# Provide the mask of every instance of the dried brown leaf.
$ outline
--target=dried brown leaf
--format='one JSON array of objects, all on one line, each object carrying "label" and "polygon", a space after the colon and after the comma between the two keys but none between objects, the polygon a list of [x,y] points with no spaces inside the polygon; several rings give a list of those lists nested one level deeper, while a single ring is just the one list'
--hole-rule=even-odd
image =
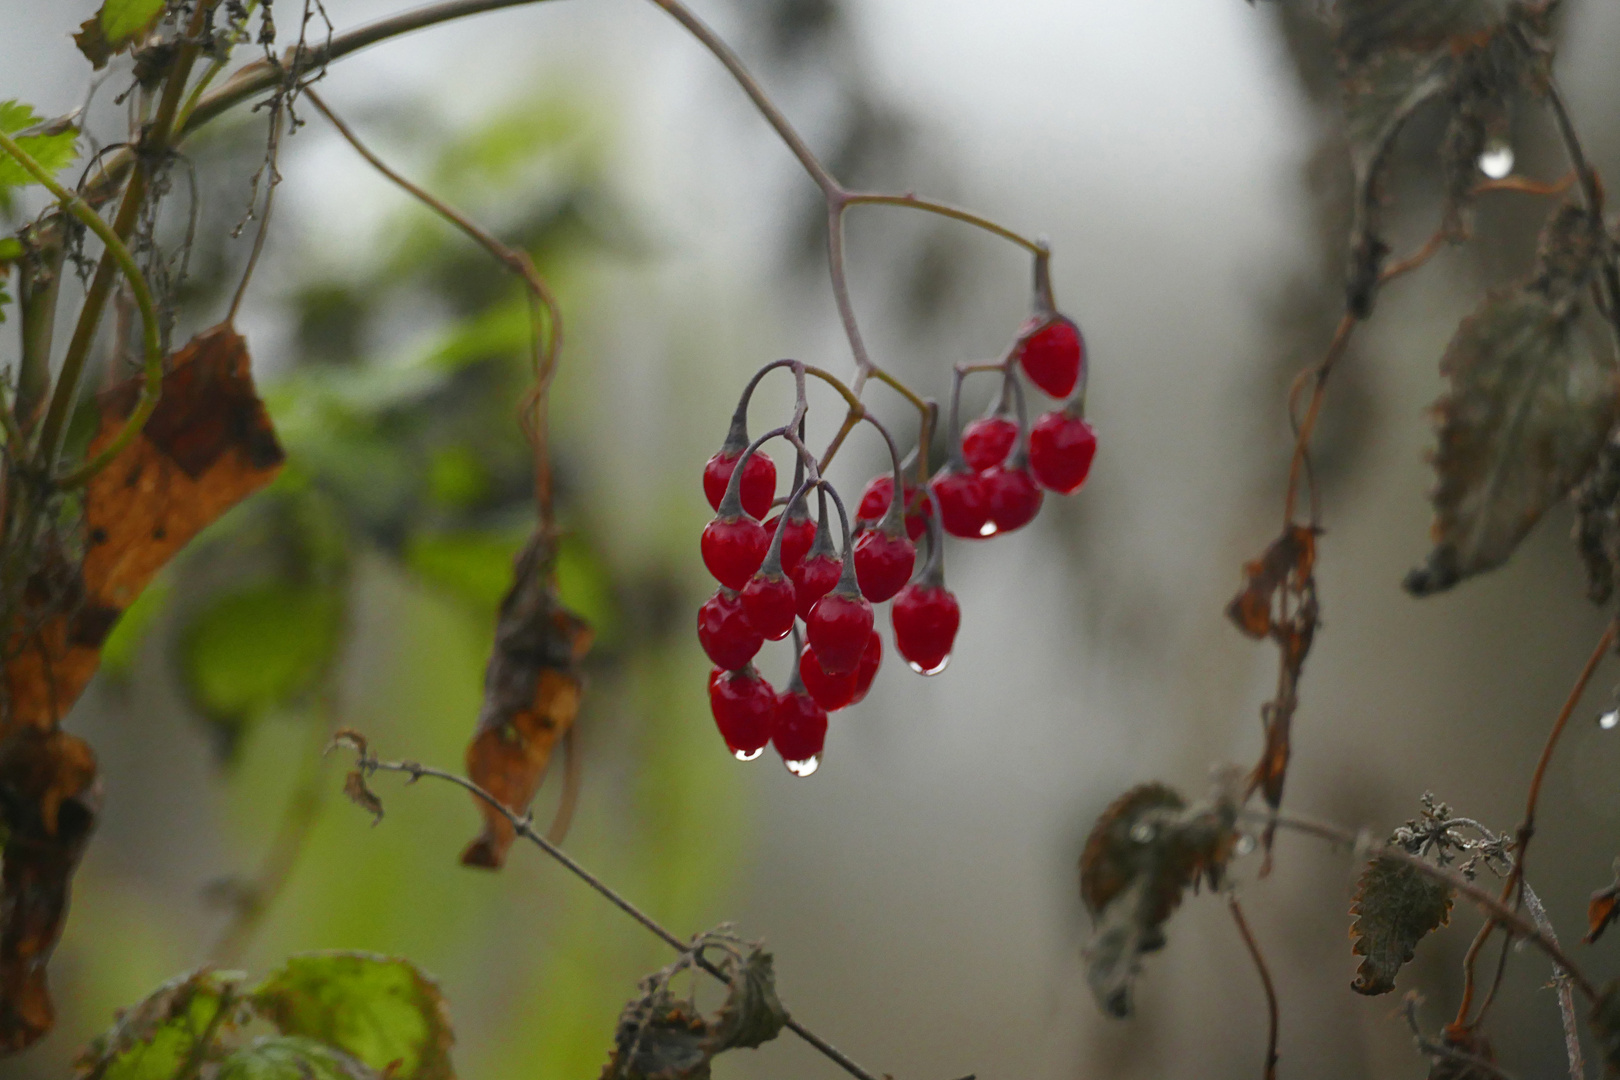
[{"label": "dried brown leaf", "polygon": [[[550,539],[538,531],[515,559],[513,584],[502,602],[498,616],[495,643],[485,674],[485,695],[475,734],[466,751],[468,776],[515,813],[524,814],[537,793],[558,740],[573,726],[583,689],[578,665],[591,645],[592,633],[588,624],[560,604],[552,571],[553,549]],[[464,865],[500,868],[516,833],[507,818],[481,800],[475,800],[485,823],[481,834],[466,847],[460,859]]]},{"label": "dried brown leaf", "polygon": [[1259,558],[1245,563],[1243,570],[1245,581],[1244,586],[1227,607],[1228,618],[1246,635],[1259,640],[1271,634],[1274,624],[1274,610],[1280,593],[1286,590],[1296,594],[1303,591],[1313,577],[1316,529],[1290,524]]},{"label": "dried brown leaf", "polygon": [[1217,887],[1235,842],[1235,799],[1222,790],[1207,805],[1189,809],[1179,794],[1165,785],[1151,782],[1132,789],[1109,806],[1094,824],[1080,859],[1080,892],[1095,927],[1085,950],[1089,983],[1101,1007],[1110,1014],[1123,1017],[1130,1013],[1132,981],[1140,968],[1140,956],[1164,946],[1163,924],[1180,904],[1184,890],[1205,880]]},{"label": "dried brown leaf", "polygon": [[66,919],[71,878],[96,823],[101,797],[94,756],[88,744],[69,733],[24,727],[0,742],[0,806],[6,826],[0,894],[0,1054],[21,1051],[49,1031],[55,1020],[45,971]]},{"label": "dried brown leaf", "polygon": [[1415,595],[1426,596],[1504,563],[1547,508],[1564,498],[1593,467],[1616,416],[1617,389],[1612,361],[1589,350],[1578,329],[1579,292],[1562,285],[1550,292],[1534,281],[1524,287],[1493,293],[1459,328],[1440,365],[1451,387],[1434,409],[1439,421],[1438,446],[1433,461],[1440,480],[1432,496],[1437,516],[1431,533],[1435,546],[1425,565],[1409,573],[1404,586]]},{"label": "dried brown leaf", "polygon": [[1594,892],[1591,896],[1588,907],[1588,932],[1583,938],[1584,943],[1591,944],[1597,941],[1605,931],[1620,915],[1620,859],[1615,864],[1615,880],[1608,886]]},{"label": "dried brown leaf", "polygon": [[345,795],[358,806],[373,815],[373,825],[379,824],[385,814],[381,800],[369,787],[363,772],[357,769],[349,772],[346,777],[343,790]]},{"label": "dried brown leaf", "polygon": [[1373,857],[1361,875],[1351,908],[1353,953],[1364,958],[1351,988],[1364,995],[1384,994],[1393,989],[1395,977],[1401,967],[1412,959],[1417,944],[1429,933],[1447,923],[1452,905],[1452,890],[1395,855],[1383,854]]}]

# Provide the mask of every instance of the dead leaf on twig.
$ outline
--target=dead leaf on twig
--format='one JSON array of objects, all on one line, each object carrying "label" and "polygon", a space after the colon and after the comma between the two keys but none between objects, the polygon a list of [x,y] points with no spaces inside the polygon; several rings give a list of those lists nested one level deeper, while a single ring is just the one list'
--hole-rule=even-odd
[{"label": "dead leaf on twig", "polygon": [[344,793],[350,800],[373,816],[373,827],[380,822],[384,815],[383,805],[379,797],[370,789],[362,772],[356,768],[347,774],[344,785]]},{"label": "dead leaf on twig", "polygon": [[1610,925],[1620,917],[1620,860],[1616,860],[1614,868],[1615,880],[1608,886],[1593,893],[1588,906],[1588,932],[1583,938],[1583,943],[1590,944],[1596,942]]},{"label": "dead leaf on twig", "polygon": [[1396,856],[1382,853],[1371,860],[1361,875],[1350,912],[1355,918],[1350,930],[1354,943],[1352,953],[1363,957],[1351,989],[1365,995],[1379,995],[1394,989],[1396,973],[1414,956],[1417,944],[1432,931],[1448,923],[1452,903],[1452,889]]},{"label": "dead leaf on twig", "polygon": [[[592,644],[590,625],[560,604],[553,571],[554,543],[543,531],[536,531],[514,561],[514,581],[499,609],[494,647],[486,669],[484,703],[465,759],[469,777],[516,814],[523,815],[536,795],[557,742],[574,725],[583,689],[578,665]],[[507,817],[480,799],[474,799],[484,820],[483,832],[462,852],[462,864],[499,869],[516,834]]]}]

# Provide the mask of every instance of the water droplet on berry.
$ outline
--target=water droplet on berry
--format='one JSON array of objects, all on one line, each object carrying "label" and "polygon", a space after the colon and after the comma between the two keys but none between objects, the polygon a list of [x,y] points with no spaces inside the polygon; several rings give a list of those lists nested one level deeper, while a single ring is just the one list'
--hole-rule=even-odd
[{"label": "water droplet on berry", "polygon": [[754,760],[760,757],[765,747],[762,746],[751,751],[737,750],[733,750],[733,755],[736,760],[745,762]]},{"label": "water droplet on berry", "polygon": [[1477,160],[1478,168],[1487,177],[1494,180],[1503,179],[1512,172],[1515,161],[1514,151],[1507,143],[1496,143],[1487,147]]},{"label": "water droplet on berry", "polygon": [[1255,840],[1251,835],[1245,834],[1241,834],[1237,839],[1234,845],[1234,854],[1240,857],[1245,856],[1252,852],[1255,847]]},{"label": "water droplet on berry", "polygon": [[1154,838],[1155,832],[1154,826],[1146,822],[1139,822],[1132,826],[1129,835],[1132,840],[1138,843],[1148,843]]},{"label": "water droplet on berry", "polygon": [[980,538],[987,538],[996,534],[998,530],[997,524],[992,521],[987,521],[979,528],[979,534]]},{"label": "water droplet on berry", "polygon": [[917,674],[925,676],[930,676],[938,674],[946,668],[951,657],[947,655],[931,668],[926,668],[912,660],[907,660],[908,667]]},{"label": "water droplet on berry", "polygon": [[1620,724],[1620,710],[1611,710],[1602,714],[1598,719],[1599,726],[1604,730],[1611,730]]},{"label": "water droplet on berry", "polygon": [[807,759],[785,761],[785,765],[792,774],[799,777],[808,777],[817,771],[821,757],[817,755]]}]

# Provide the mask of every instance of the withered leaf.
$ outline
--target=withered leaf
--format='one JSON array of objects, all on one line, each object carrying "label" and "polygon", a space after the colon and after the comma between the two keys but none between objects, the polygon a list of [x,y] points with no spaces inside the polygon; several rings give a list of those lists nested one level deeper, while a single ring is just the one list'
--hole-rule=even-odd
[{"label": "withered leaf", "polygon": [[1258,559],[1246,562],[1243,569],[1245,585],[1227,607],[1228,618],[1246,635],[1256,639],[1264,639],[1271,633],[1274,625],[1273,611],[1278,593],[1285,589],[1297,594],[1305,590],[1312,578],[1314,566],[1316,530],[1305,526],[1289,525]]},{"label": "withered leaf", "polygon": [[364,774],[356,768],[347,774],[344,785],[344,793],[350,800],[373,816],[373,825],[379,824],[385,814],[381,799],[368,787]]},{"label": "withered leaf", "polygon": [[[579,667],[593,637],[589,624],[560,604],[553,572],[554,544],[541,530],[535,533],[515,559],[513,584],[500,605],[493,651],[486,667],[484,698],[475,733],[465,755],[468,776],[517,814],[524,814],[538,791],[554,747],[574,723],[583,690]],[[464,865],[499,869],[516,834],[510,822],[494,808],[475,798],[484,822],[482,833],[469,844],[460,858]]]},{"label": "withered leaf", "polygon": [[1223,792],[1207,805],[1189,810],[1179,794],[1163,784],[1149,783],[1130,790],[1105,810],[1094,825],[1080,859],[1080,894],[1094,922],[1093,935],[1084,950],[1090,987],[1104,1011],[1119,1018],[1130,1014],[1132,981],[1140,968],[1140,956],[1165,945],[1162,926],[1181,901],[1183,890],[1204,880],[1217,887],[1235,842],[1235,802]]},{"label": "withered leaf", "polygon": [[128,1077],[171,1076],[183,1062],[207,1053],[197,1045],[204,1037],[217,1038],[232,1027],[231,1016],[219,1017],[219,1009],[229,1007],[230,982],[205,969],[174,978],[135,1005],[120,1012],[112,1029],[94,1038],[78,1056],[75,1063],[77,1080],[99,1080],[104,1076]]},{"label": "withered leaf", "polygon": [[1587,944],[1594,943],[1616,919],[1620,917],[1620,859],[1615,863],[1615,880],[1608,886],[1594,892],[1591,896],[1588,907],[1588,917],[1589,929],[1582,941]]},{"label": "withered leaf", "polygon": [[[788,1019],[775,991],[773,958],[756,944],[743,944],[725,926],[702,936],[689,954],[641,981],[642,995],[625,1005],[616,1028],[613,1048],[601,1080],[708,1080],[713,1057],[730,1049],[755,1048],[777,1037]],[[715,946],[724,951],[718,968],[728,984],[728,997],[717,1012],[703,1015],[691,1001],[676,999],[669,986],[675,974],[692,967],[693,959]]]},{"label": "withered leaf", "polygon": [[[272,481],[284,457],[254,389],[246,343],[229,325],[202,332],[171,358],[171,369],[162,382],[162,397],[140,436],[86,484],[84,501],[86,548],[81,572],[74,574],[65,565],[43,566],[34,574],[12,641],[13,658],[5,669],[11,725],[52,729],[78,698],[99,664],[99,648],[117,620],[157,572],[199,532],[244,498]],[[87,453],[94,456],[116,437],[139,397],[140,379],[131,379],[99,396],[100,424]]]},{"label": "withered leaf", "polygon": [[1351,927],[1354,954],[1364,957],[1351,988],[1364,995],[1384,994],[1393,989],[1395,977],[1400,968],[1412,959],[1418,942],[1429,933],[1447,923],[1452,905],[1451,887],[1428,876],[1404,860],[1389,854],[1381,854],[1371,859],[1358,881],[1358,888],[1350,910],[1355,919]]},{"label": "withered leaf", "polygon": [[73,38],[80,51],[98,70],[105,66],[111,57],[131,46],[147,35],[165,11],[165,0],[107,0],[98,12],[83,23]]},{"label": "withered leaf", "polygon": [[1439,479],[1432,496],[1436,514],[1432,535],[1435,546],[1425,565],[1409,573],[1404,586],[1416,596],[1429,595],[1504,563],[1547,508],[1564,498],[1594,465],[1616,415],[1616,381],[1612,359],[1595,355],[1579,333],[1580,289],[1545,260],[1535,279],[1520,288],[1495,292],[1459,328],[1440,365],[1451,387],[1434,409],[1439,422],[1438,445],[1433,460]]},{"label": "withered leaf", "polygon": [[101,799],[94,756],[88,744],[69,733],[24,727],[0,741],[0,810],[6,829],[0,885],[0,1031],[0,1054],[22,1050],[49,1031],[55,1019],[45,969],[65,923],[72,875],[93,831]]}]

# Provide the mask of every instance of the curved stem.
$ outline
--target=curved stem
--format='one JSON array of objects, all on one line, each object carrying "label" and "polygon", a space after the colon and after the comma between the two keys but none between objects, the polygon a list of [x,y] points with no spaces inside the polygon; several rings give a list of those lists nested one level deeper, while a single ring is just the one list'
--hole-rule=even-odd
[{"label": "curved stem", "polygon": [[860,205],[885,205],[911,208],[945,217],[971,225],[1013,243],[1038,256],[1045,252],[1043,245],[978,214],[937,201],[921,198],[911,193],[893,194],[858,192],[844,192],[838,201],[845,206]]},{"label": "curved stem", "polygon": [[[145,381],[141,397],[121,432],[95,459],[85,464],[62,481],[64,486],[77,486],[93,475],[134,439],[155,407],[161,390],[163,350],[154,299],[133,255],[114,230],[80,198],[62,185],[8,135],[0,130],[0,147],[59,200],[63,207],[95,233],[105,246],[106,257],[124,273],[141,316]],[[57,408],[53,397],[52,410]]]},{"label": "curved stem", "polygon": [[1272,977],[1263,955],[1235,895],[1228,894],[1228,903],[1231,914],[1260,977],[1267,1000],[1268,1012],[1268,1035],[1266,1059],[1263,1074],[1264,1080],[1275,1080],[1278,1060],[1279,1022],[1279,1005]]}]

